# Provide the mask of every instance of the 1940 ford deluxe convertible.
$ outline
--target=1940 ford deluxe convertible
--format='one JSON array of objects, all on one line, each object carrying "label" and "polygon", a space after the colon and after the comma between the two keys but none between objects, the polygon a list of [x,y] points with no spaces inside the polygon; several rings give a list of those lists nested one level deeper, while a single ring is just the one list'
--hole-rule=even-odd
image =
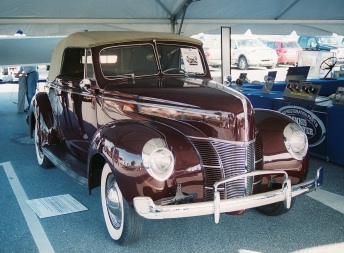
[{"label": "1940 ford deluxe convertible", "polygon": [[253,109],[249,100],[239,92],[212,80],[200,41],[174,34],[137,32],[79,32],[71,35],[60,41],[53,53],[48,79],[43,92],[38,92],[33,100],[28,120],[32,137],[34,137],[38,163],[43,167],[58,166],[80,183],[88,186],[89,191],[100,185],[103,211],[106,225],[111,237],[121,245],[129,244],[138,239],[141,233],[144,218],[151,219],[178,218],[212,214],[217,224],[221,214],[242,214],[246,209],[256,208],[268,215],[276,215],[286,212],[290,207],[294,197],[313,190],[322,185],[323,169],[319,167],[315,179],[306,182],[308,170],[308,141],[300,126],[287,116],[274,111]]}]

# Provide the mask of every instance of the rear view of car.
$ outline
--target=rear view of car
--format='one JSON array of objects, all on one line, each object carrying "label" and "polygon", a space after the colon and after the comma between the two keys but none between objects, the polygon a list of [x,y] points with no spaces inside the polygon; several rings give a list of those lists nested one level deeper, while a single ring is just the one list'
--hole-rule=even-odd
[{"label": "rear view of car", "polygon": [[206,60],[209,66],[214,67],[220,67],[222,62],[221,61],[221,37],[218,35],[213,35],[201,33],[190,37],[202,41],[203,45],[204,55],[205,53]]},{"label": "rear view of car", "polygon": [[215,67],[219,67],[221,64],[221,47],[219,42],[213,41],[214,42],[209,41],[211,42],[204,42],[204,43],[203,47],[207,62],[209,66]]},{"label": "rear view of car", "polygon": [[295,66],[297,65],[299,53],[303,50],[302,49],[298,44],[296,41],[264,41],[264,44],[269,47],[275,50],[277,54],[278,58],[277,64],[290,64]]}]

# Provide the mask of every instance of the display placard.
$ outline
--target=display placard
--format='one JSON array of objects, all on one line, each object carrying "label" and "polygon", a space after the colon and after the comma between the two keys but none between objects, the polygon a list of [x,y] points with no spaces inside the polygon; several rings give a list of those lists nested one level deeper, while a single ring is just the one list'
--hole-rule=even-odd
[{"label": "display placard", "polygon": [[310,82],[302,81],[304,82],[294,81],[290,81],[286,86],[284,91],[283,93],[283,97],[285,97],[299,99],[310,101],[315,101],[318,96],[321,86],[322,85],[317,85]]},{"label": "display placard", "polygon": [[333,99],[333,104],[336,105],[344,105],[344,87],[338,87]]}]

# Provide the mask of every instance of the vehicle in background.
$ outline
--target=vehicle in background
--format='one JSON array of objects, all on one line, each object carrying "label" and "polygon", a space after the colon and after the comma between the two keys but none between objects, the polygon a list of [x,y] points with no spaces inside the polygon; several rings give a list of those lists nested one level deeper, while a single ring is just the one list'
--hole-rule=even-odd
[{"label": "vehicle in background", "polygon": [[190,37],[202,41],[203,45],[203,48],[208,65],[212,67],[220,67],[222,63],[221,58],[221,37],[218,35],[199,33],[201,34],[194,35]]},{"label": "vehicle in background", "polygon": [[274,68],[277,64],[277,56],[276,51],[264,45],[258,38],[252,37],[240,37],[232,36],[231,41],[231,64],[236,65],[239,69],[243,70],[247,70],[251,67],[266,67],[270,69]]},{"label": "vehicle in background", "polygon": [[296,41],[288,41],[274,40],[276,41],[268,40],[262,40],[263,43],[270,48],[274,49],[276,52],[278,57],[277,64],[290,64],[296,66],[298,62],[298,58],[299,54],[303,50]]},{"label": "vehicle in background", "polygon": [[9,82],[13,82],[15,73],[19,72],[17,67],[10,66],[12,67],[1,67],[0,70],[0,82],[4,82],[5,83]]},{"label": "vehicle in background", "polygon": [[338,39],[332,36],[300,36],[298,40],[298,44],[305,50],[306,50],[329,51],[334,53],[334,55],[337,59],[337,63],[343,64],[344,62],[344,47]]},{"label": "vehicle in background", "polygon": [[220,67],[221,65],[221,46],[219,42],[220,41],[204,41],[203,44],[203,48],[206,58],[208,65],[214,67]]}]

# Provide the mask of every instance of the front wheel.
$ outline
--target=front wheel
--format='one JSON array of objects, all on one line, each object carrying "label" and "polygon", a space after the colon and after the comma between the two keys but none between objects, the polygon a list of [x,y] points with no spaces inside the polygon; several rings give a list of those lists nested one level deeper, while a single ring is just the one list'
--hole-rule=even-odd
[{"label": "front wheel", "polygon": [[35,146],[37,161],[40,166],[44,168],[50,168],[54,166],[52,162],[44,155],[42,148],[42,129],[39,120],[36,120],[35,127]]},{"label": "front wheel", "polygon": [[244,70],[250,69],[249,68],[246,58],[243,56],[241,56],[238,61],[238,65],[239,69]]},{"label": "front wheel", "polygon": [[277,65],[278,64],[274,64],[270,66],[265,67],[268,69],[274,69]]},{"label": "front wheel", "polygon": [[293,204],[295,200],[293,198],[291,204],[291,205],[289,209],[285,208],[284,204],[283,202],[279,202],[263,206],[259,207],[258,208],[259,211],[268,216],[276,216],[281,215],[289,211],[293,205]]},{"label": "front wheel", "polygon": [[126,201],[123,197],[118,185],[108,164],[105,164],[103,168],[101,179],[101,195],[102,205],[104,217],[108,231],[112,239],[116,241],[120,245],[127,245],[137,241],[140,237],[142,231],[143,223],[143,217],[139,216],[136,212]]}]

